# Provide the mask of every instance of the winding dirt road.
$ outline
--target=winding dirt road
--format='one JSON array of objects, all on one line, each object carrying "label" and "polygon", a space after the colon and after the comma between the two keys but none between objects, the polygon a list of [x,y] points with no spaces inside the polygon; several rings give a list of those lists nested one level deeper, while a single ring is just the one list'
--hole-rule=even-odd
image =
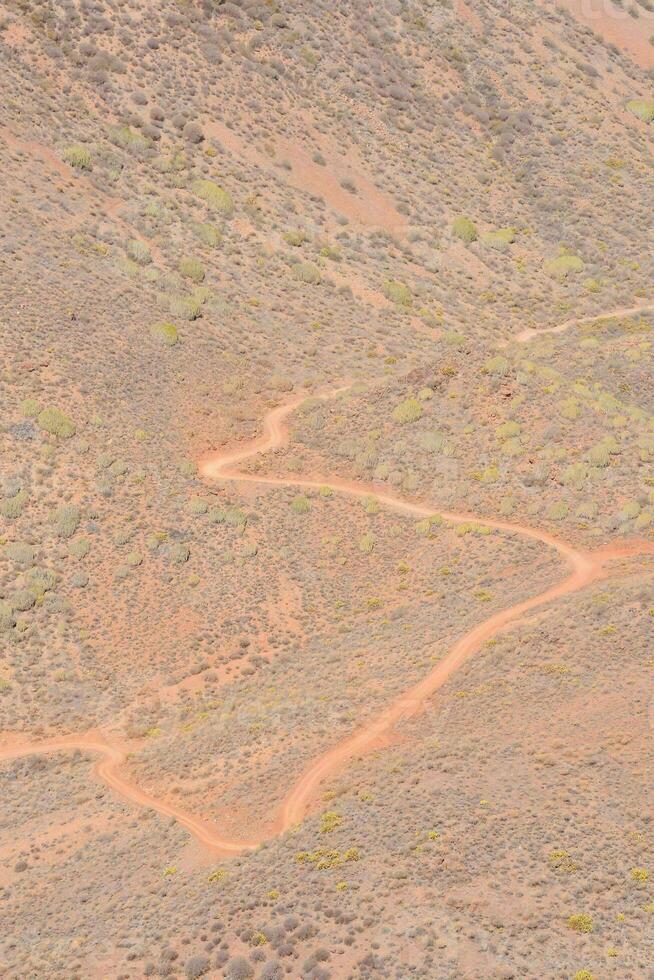
[{"label": "winding dirt road", "polygon": [[[285,797],[268,838],[284,833],[303,820],[322,782],[349,761],[383,743],[400,720],[408,718],[421,711],[432,696],[458,669],[492,637],[530,611],[573,593],[610,574],[608,563],[614,560],[642,555],[654,555],[654,542],[636,541],[607,546],[595,552],[584,552],[541,529],[466,513],[440,510],[437,505],[407,500],[369,484],[313,475],[305,478],[288,478],[246,473],[237,467],[252,457],[284,447],[288,441],[287,419],[305,399],[303,395],[273,409],[264,418],[262,435],[233,449],[209,453],[199,461],[199,472],[205,480],[247,482],[262,485],[313,489],[328,486],[336,491],[358,498],[374,495],[381,504],[392,510],[420,518],[436,514],[452,524],[472,522],[507,533],[529,538],[556,550],[568,566],[570,572],[559,582],[537,595],[497,612],[463,636],[425,678],[401,694],[377,716],[313,761]],[[94,769],[97,778],[130,803],[153,810],[178,822],[204,847],[219,857],[229,857],[254,849],[264,840],[230,840],[223,838],[218,828],[157,797],[149,796],[119,772],[128,756],[129,747],[109,741],[100,731],[33,742],[23,742],[0,746],[0,761],[63,751],[79,750],[101,755]],[[638,307],[604,316],[623,316],[647,310],[653,307]],[[586,322],[585,318],[563,324],[556,332]],[[346,389],[340,389],[320,398],[333,398]],[[530,339],[532,333],[527,332],[517,339]]]},{"label": "winding dirt road", "polygon": [[654,312],[654,303],[650,302],[604,313],[569,319],[555,326],[538,330],[531,328],[526,329],[516,336],[515,340],[520,343],[524,343],[543,335],[552,334],[560,334],[574,327],[612,319],[618,319],[650,312]]}]

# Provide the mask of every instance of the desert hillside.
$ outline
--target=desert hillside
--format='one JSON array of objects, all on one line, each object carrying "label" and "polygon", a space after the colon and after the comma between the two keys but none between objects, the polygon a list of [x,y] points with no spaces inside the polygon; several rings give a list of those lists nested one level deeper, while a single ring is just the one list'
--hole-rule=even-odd
[{"label": "desert hillside", "polygon": [[654,4],[647,0],[515,0],[336,0],[4,0],[0,6],[0,716],[0,975],[16,980],[424,978],[428,980],[640,980],[652,976],[654,745]]}]

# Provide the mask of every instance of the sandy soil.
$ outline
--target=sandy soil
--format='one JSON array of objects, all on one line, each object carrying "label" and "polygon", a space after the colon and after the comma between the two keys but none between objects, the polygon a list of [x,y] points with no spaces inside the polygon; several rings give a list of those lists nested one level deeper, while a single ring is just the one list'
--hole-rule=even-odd
[{"label": "sandy soil", "polygon": [[[334,490],[360,499],[373,493],[381,504],[398,512],[422,517],[437,513],[445,520],[454,524],[473,521],[506,533],[525,536],[557,551],[572,572],[550,588],[524,601],[501,610],[478,625],[460,639],[425,678],[398,697],[377,717],[314,761],[286,795],[274,826],[274,834],[285,833],[304,818],[323,781],[350,760],[384,744],[398,722],[422,712],[431,696],[476,652],[491,638],[529,612],[580,590],[611,574],[610,564],[613,560],[654,554],[654,543],[642,541],[624,542],[593,552],[583,552],[540,528],[464,513],[440,510],[437,504],[415,502],[380,490],[375,485],[315,475],[294,479],[241,473],[236,466],[255,456],[282,448],[289,441],[285,421],[305,398],[297,396],[270,411],[264,419],[262,435],[239,447],[207,454],[198,463],[200,475],[210,481],[235,481],[266,485],[311,488],[329,486]],[[96,776],[126,800],[173,818],[202,845],[216,854],[226,857],[256,848],[258,841],[225,840],[219,830],[196,818],[181,808],[149,795],[120,775],[119,769],[127,757],[129,746],[117,744],[99,732],[28,743],[10,744],[0,749],[0,759],[15,759],[23,756],[77,749],[101,755],[95,769]],[[604,315],[624,316],[643,311],[643,306]],[[569,320],[554,329],[559,332],[585,320]],[[533,333],[525,331],[517,340],[529,340]],[[345,390],[339,388],[331,397]]]}]

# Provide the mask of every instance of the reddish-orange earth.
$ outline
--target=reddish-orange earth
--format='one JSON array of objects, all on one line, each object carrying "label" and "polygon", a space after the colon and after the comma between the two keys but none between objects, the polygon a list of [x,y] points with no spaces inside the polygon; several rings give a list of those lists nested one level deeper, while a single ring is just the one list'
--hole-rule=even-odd
[{"label": "reddish-orange earth", "polygon": [[[585,552],[539,528],[458,512],[444,511],[429,503],[412,501],[380,490],[375,485],[317,475],[289,478],[246,473],[239,470],[238,465],[255,456],[283,447],[289,438],[284,422],[305,398],[297,397],[270,411],[264,419],[262,435],[237,448],[209,453],[199,461],[199,474],[209,481],[229,481],[315,489],[326,486],[353,497],[362,498],[374,493],[380,504],[401,513],[422,517],[438,513],[445,520],[454,524],[473,522],[509,534],[524,536],[556,550],[569,567],[569,573],[559,582],[544,591],[494,614],[463,636],[424,679],[401,694],[377,716],[314,760],[285,796],[272,829],[273,836],[284,833],[302,821],[324,780],[353,759],[384,743],[400,721],[423,710],[429,700],[461,666],[491,638],[530,611],[574,593],[611,574],[609,563],[614,560],[654,554],[654,542],[635,541],[610,545],[594,552]],[[230,857],[255,848],[264,840],[232,840],[224,838],[219,829],[158,797],[147,794],[119,773],[130,747],[118,744],[98,731],[34,742],[5,744],[0,750],[0,759],[13,759],[25,756],[71,750],[87,751],[102,756],[95,767],[96,776],[125,800],[173,818],[203,846],[216,855]],[[604,318],[630,315],[652,307],[635,307],[631,309],[602,314]],[[587,320],[568,320],[555,329],[559,332]],[[529,340],[532,332],[525,332],[518,340]],[[346,389],[339,389],[325,398],[341,393]]]}]

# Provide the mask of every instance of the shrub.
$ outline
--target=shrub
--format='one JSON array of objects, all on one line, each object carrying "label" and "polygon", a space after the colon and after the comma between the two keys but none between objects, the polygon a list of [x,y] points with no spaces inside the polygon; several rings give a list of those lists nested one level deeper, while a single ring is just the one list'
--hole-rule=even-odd
[{"label": "shrub", "polygon": [[59,537],[66,538],[72,537],[78,527],[80,519],[79,509],[74,505],[63,505],[56,510],[54,516],[55,530]]},{"label": "shrub", "polygon": [[14,626],[16,621],[13,612],[12,608],[7,602],[0,600],[0,632],[4,632],[9,630]]},{"label": "shrub", "polygon": [[567,921],[568,927],[572,930],[581,933],[589,933],[593,931],[593,921],[591,916],[585,913],[579,913],[570,915]]},{"label": "shrub", "polygon": [[35,553],[34,549],[31,545],[19,542],[11,542],[6,546],[5,553],[11,560],[19,564],[28,565],[34,563]]},{"label": "shrub", "polygon": [[500,251],[505,251],[516,239],[516,232],[514,228],[509,227],[487,232],[482,234],[481,241],[483,244]]},{"label": "shrub", "polygon": [[443,433],[436,431],[431,431],[421,435],[419,439],[420,444],[423,449],[434,452],[439,452],[444,448],[445,442],[445,437]]},{"label": "shrub", "polygon": [[40,412],[37,417],[37,423],[41,429],[65,439],[72,437],[75,433],[76,429],[75,424],[62,412],[58,408],[52,407],[48,407]]},{"label": "shrub", "polygon": [[408,308],[412,306],[413,302],[413,296],[409,287],[405,284],[401,282],[393,280],[388,280],[383,284],[382,289],[383,295],[389,300],[399,306]]},{"label": "shrub", "polygon": [[483,366],[482,370],[484,373],[502,377],[507,375],[509,373],[510,365],[508,360],[503,355],[497,355],[488,359]]},{"label": "shrub", "polygon": [[561,482],[566,486],[571,486],[579,490],[583,488],[585,482],[588,477],[588,466],[582,462],[576,462],[567,466],[562,475]]},{"label": "shrub", "polygon": [[646,122],[650,122],[654,121],[654,100],[646,99],[633,99],[627,105],[627,110],[641,119]]},{"label": "shrub", "polygon": [[331,833],[342,824],[342,818],[340,814],[335,811],[326,811],[321,815],[320,832],[323,833]]},{"label": "shrub", "polygon": [[32,398],[27,398],[22,402],[20,407],[22,415],[27,418],[35,418],[39,413],[39,406],[37,401]]},{"label": "shrub", "polygon": [[392,415],[394,420],[400,424],[404,424],[417,421],[422,417],[423,411],[423,407],[420,401],[415,398],[409,398],[394,407]]},{"label": "shrub", "polygon": [[250,980],[254,975],[254,970],[250,962],[243,956],[239,955],[229,960],[226,967],[225,976],[228,980]]},{"label": "shrub", "polygon": [[204,140],[204,135],[201,126],[194,122],[190,121],[185,124],[182,132],[184,137],[190,142],[194,144],[198,144]]},{"label": "shrub", "polygon": [[633,881],[640,883],[646,882],[649,878],[649,874],[647,870],[639,867],[631,868],[631,877]]},{"label": "shrub", "polygon": [[129,242],[127,249],[127,253],[130,259],[142,266],[149,265],[152,261],[150,250],[147,244],[137,239],[134,239]]},{"label": "shrub", "polygon": [[203,281],[205,277],[205,270],[200,261],[191,257],[184,257],[180,262],[180,266],[179,266],[181,274],[197,283],[199,283]]},{"label": "shrub", "polygon": [[372,552],[374,549],[374,537],[371,533],[367,532],[360,539],[359,544],[359,548],[362,552],[367,554]]},{"label": "shrub", "polygon": [[87,538],[79,538],[69,542],[68,547],[68,554],[75,559],[80,560],[87,556],[90,550],[90,544]]},{"label": "shrub", "polygon": [[[276,960],[271,960],[263,965],[260,975],[260,980],[282,980],[284,974],[284,970],[280,962]],[[278,15],[273,15],[274,17]]]},{"label": "shrub", "polygon": [[497,427],[496,432],[497,438],[506,439],[519,435],[521,428],[520,424],[513,420],[508,420]]},{"label": "shrub", "polygon": [[41,597],[47,592],[53,590],[56,584],[56,574],[50,569],[45,569],[34,569],[30,570],[27,579],[30,591],[37,597]]},{"label": "shrub", "polygon": [[567,851],[563,849],[554,849],[548,856],[549,863],[552,868],[571,874],[578,870],[578,867]]},{"label": "shrub", "polygon": [[208,957],[204,955],[196,955],[187,960],[185,967],[186,976],[191,980],[196,980],[208,973],[211,965]]},{"label": "shrub", "polygon": [[285,242],[293,247],[300,247],[307,239],[307,235],[301,230],[291,230],[286,232],[283,237]]},{"label": "shrub", "polygon": [[202,308],[204,300],[194,294],[189,296],[173,296],[170,300],[170,311],[172,315],[189,321],[193,321],[201,316]]},{"label": "shrub", "polygon": [[200,497],[195,496],[195,497],[190,498],[188,506],[189,512],[194,515],[203,515],[207,513],[209,508],[207,501]]},{"label": "shrub", "polygon": [[452,229],[452,233],[454,237],[468,244],[477,240],[478,234],[475,224],[468,217],[459,217],[453,222]]},{"label": "shrub", "polygon": [[138,131],[132,129],[127,125],[110,127],[109,134],[110,140],[115,144],[128,151],[138,154],[142,153],[151,147],[152,141]]},{"label": "shrub", "polygon": [[0,512],[7,520],[15,520],[21,515],[23,508],[28,499],[28,493],[24,490],[20,490],[16,495],[0,502]]},{"label": "shrub", "polygon": [[545,263],[544,268],[546,273],[554,278],[563,279],[567,278],[571,274],[575,274],[583,270],[584,266],[583,260],[579,256],[568,254],[563,254],[555,258],[550,260]]},{"label": "shrub", "polygon": [[213,248],[221,244],[222,240],[222,236],[218,229],[208,223],[197,223],[192,227],[198,238],[207,246]]},{"label": "shrub", "polygon": [[180,542],[170,545],[168,552],[169,560],[174,564],[184,564],[189,560],[190,554],[190,548],[185,544]]},{"label": "shrub", "polygon": [[418,534],[431,536],[431,533],[434,528],[439,527],[443,524],[443,520],[440,514],[434,514],[416,523],[415,529]]},{"label": "shrub", "polygon": [[321,280],[321,274],[319,269],[314,263],[308,262],[300,262],[292,264],[292,271],[295,278],[304,283],[311,284],[318,284]]},{"label": "shrub", "polygon": [[36,596],[33,591],[26,589],[21,589],[14,593],[11,603],[13,609],[23,612],[32,608],[36,601]]},{"label": "shrub", "polygon": [[593,466],[601,468],[609,466],[610,454],[609,446],[604,443],[600,443],[589,450],[586,457],[589,463]]},{"label": "shrub", "polygon": [[63,155],[63,160],[75,169],[90,171],[92,168],[91,154],[87,149],[79,145],[71,145],[64,150]]},{"label": "shrub", "polygon": [[306,514],[310,509],[310,501],[305,495],[300,495],[295,497],[291,504],[291,508],[295,514]]},{"label": "shrub", "polygon": [[198,179],[193,183],[192,188],[193,192],[200,198],[213,210],[226,215],[231,214],[234,209],[234,202],[232,196],[225,190],[213,181],[206,179]]},{"label": "shrub", "polygon": [[247,523],[247,514],[237,506],[230,506],[225,513],[225,520],[228,525],[239,528],[244,528]]},{"label": "shrub", "polygon": [[179,339],[178,331],[174,324],[166,322],[150,326],[150,332],[151,336],[167,346],[173,346],[178,343]]}]

